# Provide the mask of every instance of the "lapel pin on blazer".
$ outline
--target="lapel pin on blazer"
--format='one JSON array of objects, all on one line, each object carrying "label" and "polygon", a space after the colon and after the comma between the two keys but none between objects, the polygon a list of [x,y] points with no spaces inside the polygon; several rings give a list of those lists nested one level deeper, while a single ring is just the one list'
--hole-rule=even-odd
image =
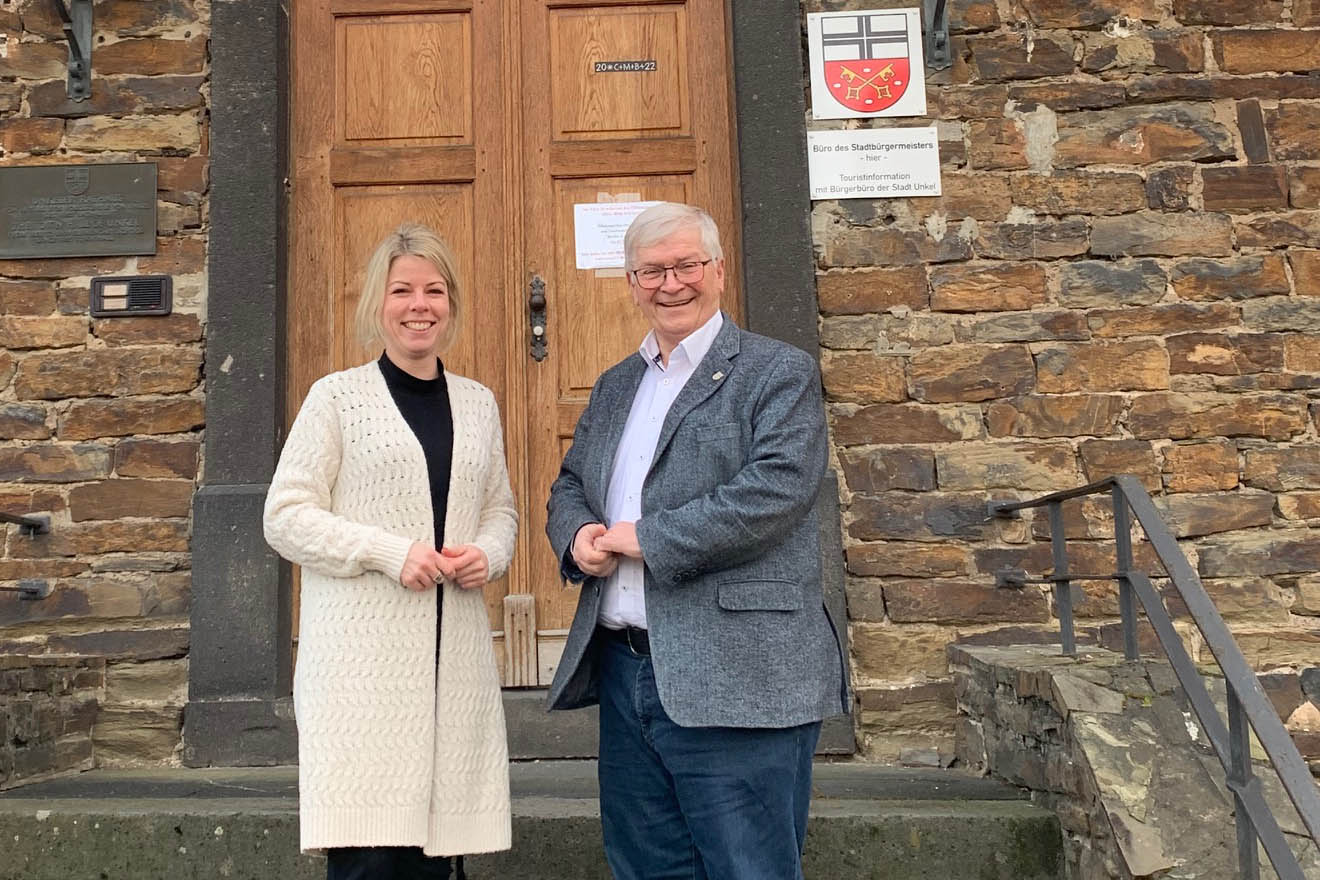
[{"label": "lapel pin on blazer", "polygon": [[712,380],[717,381],[721,380],[725,375],[722,371],[718,371],[712,375]]}]

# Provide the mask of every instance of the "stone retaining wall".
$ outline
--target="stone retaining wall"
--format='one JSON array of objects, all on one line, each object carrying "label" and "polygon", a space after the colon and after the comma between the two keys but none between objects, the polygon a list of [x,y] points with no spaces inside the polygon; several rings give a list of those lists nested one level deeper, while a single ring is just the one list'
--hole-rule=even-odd
[{"label": "stone retaining wall", "polygon": [[0,655],[0,789],[63,771],[88,769],[93,766],[93,729],[100,697],[105,684],[105,663],[101,659],[52,655],[29,657]]},{"label": "stone retaining wall", "polygon": [[[1078,658],[1062,657],[1057,646],[980,647],[956,646],[950,649],[959,710],[957,754],[967,766],[1033,790],[1033,800],[1056,811],[1063,829],[1068,880],[1105,880],[1172,876],[1210,880],[1229,880],[1238,876],[1232,799],[1224,783],[1224,773],[1197,724],[1171,668],[1165,661],[1125,662],[1121,655],[1102,650],[1083,651]],[[1320,856],[1259,747],[1253,744],[1256,765],[1266,796],[1305,873],[1320,872]],[[1212,681],[1210,689],[1223,714],[1224,694],[1222,680]],[[1303,701],[1314,711],[1320,694]],[[1276,876],[1265,867],[1261,877]]]}]

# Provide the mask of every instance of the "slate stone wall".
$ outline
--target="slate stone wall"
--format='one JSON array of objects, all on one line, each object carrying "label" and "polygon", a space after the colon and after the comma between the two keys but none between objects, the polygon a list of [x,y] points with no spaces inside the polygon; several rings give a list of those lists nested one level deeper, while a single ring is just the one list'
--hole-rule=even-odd
[{"label": "slate stone wall", "polygon": [[[69,653],[106,658],[94,736],[96,760],[104,766],[172,761],[178,744],[187,676],[190,515],[204,421],[202,337],[206,314],[209,2],[98,2],[94,8],[92,97],[78,104],[66,98],[66,45],[57,15],[46,0],[0,0],[0,166],[151,161],[158,164],[157,252],[154,256],[0,260],[0,511],[48,513],[55,520],[51,534],[33,541],[9,525],[0,565],[0,582],[11,586],[19,579],[46,579],[54,589],[51,598],[34,603],[0,591],[0,655]],[[174,314],[167,317],[89,319],[88,290],[93,275],[168,274],[174,278]]]},{"label": "slate stone wall", "polygon": [[65,655],[36,657],[0,655],[0,789],[54,773],[91,768],[93,764],[93,728],[105,682],[105,660]]},{"label": "slate stone wall", "polygon": [[[938,124],[944,190],[940,198],[816,201],[813,212],[823,372],[841,490],[860,743],[866,756],[892,761],[909,748],[950,748],[954,700],[943,651],[950,642],[1042,641],[1057,631],[1051,601],[1043,591],[994,592],[991,573],[1007,565],[1041,576],[1052,568],[1043,517],[1005,524],[984,518],[987,496],[1026,498],[1122,472],[1138,474],[1161,506],[1252,662],[1260,669],[1297,666],[1320,658],[1320,436],[1320,335],[1320,4],[1312,0],[951,0],[954,64],[928,79],[929,118],[865,121],[865,126]],[[1067,511],[1075,571],[1112,572],[1111,517],[1101,503],[1085,502]],[[1087,640],[1114,645],[1115,593],[1109,582],[1087,582],[1078,612]],[[906,0],[804,0],[804,12],[916,6]],[[809,129],[840,128],[854,123],[808,120]],[[1154,574],[1150,554],[1138,547],[1138,559]]]},{"label": "slate stone wall", "polygon": [[[966,766],[1031,790],[1033,801],[1053,810],[1060,819],[1068,880],[1117,880],[1171,876],[1226,878],[1239,877],[1232,798],[1222,769],[1169,664],[1161,660],[1125,662],[1122,656],[1099,648],[1068,659],[1056,649],[1037,646],[955,646],[949,650],[959,710],[957,756]],[[1275,819],[1308,878],[1320,870],[1320,854],[1254,736],[1252,767]],[[1304,696],[1296,678],[1261,682],[1304,755],[1315,743],[1298,724],[1302,714],[1316,715],[1316,695]],[[1207,678],[1207,689],[1222,719],[1227,716],[1223,678]],[[1309,751],[1312,771],[1320,775],[1320,753]],[[1263,855],[1261,877],[1276,877]],[[1300,677],[1306,683],[1319,669],[1311,668]]]}]

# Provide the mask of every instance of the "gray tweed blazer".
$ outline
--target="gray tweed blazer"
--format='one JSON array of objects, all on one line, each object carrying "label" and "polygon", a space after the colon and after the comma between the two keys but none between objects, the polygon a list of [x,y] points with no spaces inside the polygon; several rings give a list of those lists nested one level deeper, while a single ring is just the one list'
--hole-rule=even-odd
[{"label": "gray tweed blazer", "polygon": [[[840,641],[823,603],[816,500],[827,460],[827,441],[818,372],[814,360],[799,349],[738,328],[726,315],[723,328],[666,416],[644,487],[638,535],[645,562],[645,598],[654,670],[661,703],[674,721],[685,726],[788,727],[847,712],[849,701]],[[548,696],[550,709],[574,709],[598,702],[596,625],[603,581],[585,575],[571,560],[571,542],[581,525],[604,521],[605,499],[614,456],[646,363],[636,353],[605,372],[595,385],[549,498],[547,532],[567,580],[583,583],[577,612]]]}]

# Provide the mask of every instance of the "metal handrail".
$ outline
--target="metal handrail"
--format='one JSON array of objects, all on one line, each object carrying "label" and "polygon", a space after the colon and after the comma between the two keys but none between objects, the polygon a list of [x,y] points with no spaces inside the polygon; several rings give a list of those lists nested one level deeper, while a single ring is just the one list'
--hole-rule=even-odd
[{"label": "metal handrail", "polygon": [[[1068,572],[1062,505],[1066,500],[1107,492],[1112,494],[1117,564],[1116,573],[1103,576],[1117,581],[1126,659],[1139,659],[1136,604],[1138,600],[1226,774],[1235,803],[1240,875],[1247,880],[1258,880],[1257,838],[1281,880],[1306,880],[1264,796],[1260,781],[1253,773],[1250,755],[1250,733],[1253,729],[1311,837],[1320,848],[1320,796],[1308,768],[1269,701],[1228,628],[1141,482],[1132,475],[1119,475],[1083,486],[1024,501],[989,501],[990,514],[1010,517],[1027,508],[1048,507],[1055,572],[1043,579],[1031,579],[1016,571],[998,574],[999,585],[1017,586],[1032,581],[1053,583],[1060,622],[1063,653],[1077,654],[1072,615],[1070,581],[1081,577]],[[1130,512],[1137,520],[1224,675],[1226,685],[1228,724],[1219,714],[1173,623],[1165,604],[1146,574],[1133,569]]]}]

